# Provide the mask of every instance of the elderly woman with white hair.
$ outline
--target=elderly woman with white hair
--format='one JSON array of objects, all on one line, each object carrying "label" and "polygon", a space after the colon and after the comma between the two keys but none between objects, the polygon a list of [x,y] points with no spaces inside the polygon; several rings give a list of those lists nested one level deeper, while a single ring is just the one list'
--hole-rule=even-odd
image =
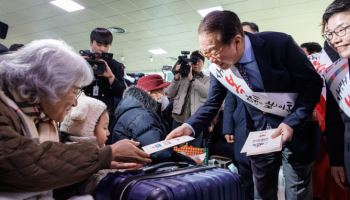
[{"label": "elderly woman with white hair", "polygon": [[0,56],[0,192],[33,192],[49,190],[79,182],[87,178],[94,173],[103,168],[110,168],[112,161],[144,163],[150,162],[149,155],[137,148],[138,143],[130,140],[124,140],[98,150],[95,145],[89,143],[63,144],[58,142],[57,122],[61,122],[72,107],[77,105],[77,99],[81,91],[81,87],[88,85],[94,79],[90,67],[82,57],[77,54],[67,45],[61,41],[48,39],[33,41],[18,51]]}]

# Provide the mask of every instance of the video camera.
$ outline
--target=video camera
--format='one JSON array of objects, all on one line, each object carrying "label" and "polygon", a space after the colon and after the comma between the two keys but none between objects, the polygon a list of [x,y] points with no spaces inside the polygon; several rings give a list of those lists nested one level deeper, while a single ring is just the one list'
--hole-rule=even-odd
[{"label": "video camera", "polygon": [[177,59],[176,65],[180,64],[180,67],[178,71],[175,71],[175,66],[172,71],[174,75],[178,73],[180,73],[181,77],[187,77],[190,72],[191,66],[189,65],[194,64],[196,64],[197,63],[199,58],[196,57],[188,58],[188,56],[190,53],[190,51],[181,51],[181,54],[183,55],[178,56],[178,61]]},{"label": "video camera", "polygon": [[137,72],[135,73],[126,73],[125,80],[126,81],[128,86],[137,85],[138,80],[142,77],[146,75],[143,73]]},{"label": "video camera", "polygon": [[113,54],[111,53],[101,53],[103,54],[98,53],[94,53],[88,50],[80,50],[79,52],[81,56],[85,57],[86,61],[89,63],[93,70],[94,74],[99,76],[104,74],[103,73],[106,71],[106,66],[105,64],[101,59],[107,62],[113,59]]}]

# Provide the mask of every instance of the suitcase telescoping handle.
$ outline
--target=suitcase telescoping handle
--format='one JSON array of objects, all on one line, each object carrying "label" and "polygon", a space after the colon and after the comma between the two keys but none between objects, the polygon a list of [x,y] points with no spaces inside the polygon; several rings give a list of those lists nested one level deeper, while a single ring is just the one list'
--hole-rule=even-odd
[{"label": "suitcase telescoping handle", "polygon": [[185,162],[164,162],[162,163],[157,164],[147,167],[145,167],[141,170],[145,173],[144,174],[152,173],[160,169],[165,168],[172,167],[181,168],[188,167],[191,165]]}]

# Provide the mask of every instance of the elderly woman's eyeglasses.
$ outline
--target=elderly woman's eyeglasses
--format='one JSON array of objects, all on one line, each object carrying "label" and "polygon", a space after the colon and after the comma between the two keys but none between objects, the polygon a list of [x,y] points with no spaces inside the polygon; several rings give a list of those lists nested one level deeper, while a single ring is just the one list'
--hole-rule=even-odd
[{"label": "elderly woman's eyeglasses", "polygon": [[82,93],[83,92],[82,88],[77,89],[75,92],[74,91],[76,99],[80,98],[79,97]]},{"label": "elderly woman's eyeglasses", "polygon": [[222,47],[217,50],[213,49],[209,51],[205,51],[201,50],[199,51],[201,55],[209,59],[210,58],[214,58],[218,57],[219,54],[223,51],[223,47]]},{"label": "elderly woman's eyeglasses", "polygon": [[350,26],[349,24],[348,26],[344,27],[342,27],[337,30],[326,32],[322,35],[324,38],[325,39],[328,41],[332,40],[334,36],[335,35],[339,37],[343,37],[344,36],[347,34],[347,30]]}]

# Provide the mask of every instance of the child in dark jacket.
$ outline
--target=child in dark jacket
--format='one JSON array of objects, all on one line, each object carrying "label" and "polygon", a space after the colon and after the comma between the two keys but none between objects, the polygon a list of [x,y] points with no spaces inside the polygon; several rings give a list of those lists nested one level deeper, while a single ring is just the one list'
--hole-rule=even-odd
[{"label": "child in dark jacket", "polygon": [[[162,105],[166,105],[166,96],[164,96],[164,90],[169,84],[168,82],[164,82],[163,78],[159,75],[154,74],[142,77],[138,82],[136,87],[129,87],[124,93],[123,98],[115,112],[116,119],[116,123],[113,130],[112,137],[113,143],[122,139],[131,139],[140,142],[140,146],[143,146],[157,142],[165,139],[167,132],[166,128],[161,116]],[[195,162],[190,158],[174,151],[170,148],[152,154],[153,163],[172,161],[177,162],[183,161],[195,164]]]}]

